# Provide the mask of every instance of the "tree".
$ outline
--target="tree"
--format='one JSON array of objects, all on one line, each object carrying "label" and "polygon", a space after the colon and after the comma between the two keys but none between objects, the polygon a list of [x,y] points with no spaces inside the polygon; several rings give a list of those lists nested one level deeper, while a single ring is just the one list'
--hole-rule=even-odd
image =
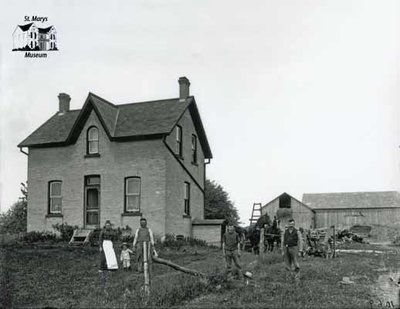
[{"label": "tree", "polygon": [[214,181],[207,179],[205,183],[205,213],[204,215],[206,219],[224,219],[236,225],[239,223],[239,217],[238,212],[232,201],[229,198],[228,194],[221,185],[218,184]]},{"label": "tree", "polygon": [[12,234],[17,233],[26,232],[27,228],[27,200],[28,192],[27,185],[21,183],[21,192],[23,195],[17,202],[13,204],[9,210],[5,213],[0,215],[0,233],[10,233]]}]

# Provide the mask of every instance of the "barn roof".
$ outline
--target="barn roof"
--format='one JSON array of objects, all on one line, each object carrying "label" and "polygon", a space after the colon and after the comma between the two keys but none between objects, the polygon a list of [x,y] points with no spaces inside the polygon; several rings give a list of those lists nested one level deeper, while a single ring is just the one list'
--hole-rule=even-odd
[{"label": "barn roof", "polygon": [[92,110],[94,110],[103,126],[110,140],[125,140],[137,138],[148,138],[156,136],[162,136],[170,133],[185,111],[189,110],[194,122],[201,146],[206,158],[212,158],[211,150],[200,117],[194,98],[192,96],[183,102],[178,99],[180,98],[136,103],[132,103],[120,105],[115,105],[90,92],[82,109],[68,111],[62,114],[58,113],[54,115],[41,126],[18,145],[18,147],[37,147],[60,146],[71,144],[75,142]]},{"label": "barn roof", "polygon": [[331,209],[374,208],[389,208],[400,207],[400,193],[396,191],[383,191],[379,192],[353,192],[331,193],[309,193],[303,194],[302,202],[314,209]]}]

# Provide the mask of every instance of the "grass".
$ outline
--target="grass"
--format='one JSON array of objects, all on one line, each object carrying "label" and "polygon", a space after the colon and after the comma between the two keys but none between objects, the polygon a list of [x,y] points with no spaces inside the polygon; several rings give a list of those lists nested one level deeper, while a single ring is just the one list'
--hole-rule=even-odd
[{"label": "grass", "polygon": [[[244,270],[253,272],[254,277],[247,286],[244,281],[225,281],[223,276],[224,262],[221,257],[221,251],[215,248],[193,247],[184,246],[179,249],[161,248],[159,255],[180,265],[197,270],[214,276],[214,281],[209,282],[177,272],[163,265],[154,264],[150,299],[143,292],[143,278],[139,273],[122,271],[98,273],[99,253],[97,248],[72,248],[62,244],[54,246],[33,247],[29,246],[4,246],[0,248],[0,307],[34,307],[93,308],[176,307],[195,308],[201,307],[220,308],[238,307],[243,308],[369,308],[369,301],[378,297],[371,287],[378,281],[379,269],[384,265],[389,269],[397,269],[399,262],[393,248],[386,248],[386,253],[381,255],[367,254],[342,254],[340,258],[328,260],[313,257],[300,260],[301,270],[301,280],[299,285],[294,284],[287,276],[279,252],[257,257],[249,253],[243,253],[241,260]],[[355,282],[351,285],[342,285],[338,282],[345,276],[349,277]],[[371,245],[361,245],[365,249],[371,249]]]}]

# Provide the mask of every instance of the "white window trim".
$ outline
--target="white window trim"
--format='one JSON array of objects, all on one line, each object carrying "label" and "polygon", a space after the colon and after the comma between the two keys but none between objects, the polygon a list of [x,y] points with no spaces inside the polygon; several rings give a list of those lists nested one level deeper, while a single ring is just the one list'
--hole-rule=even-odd
[{"label": "white window trim", "polygon": [[[133,177],[129,177],[125,178],[125,199],[124,212],[129,213],[141,212],[140,211],[141,202],[140,204],[141,197],[141,178],[136,176],[131,176]],[[128,183],[130,179],[135,179],[139,180],[139,192],[137,193],[128,193]],[[139,199],[137,200],[139,201],[138,208],[136,209],[129,210],[128,207],[128,197],[132,197],[130,196],[138,196]]]},{"label": "white window trim", "polygon": [[[49,185],[49,213],[51,214],[58,213],[62,213],[62,181],[51,181]],[[61,200],[61,210],[52,210],[52,199],[54,198],[60,198]],[[52,195],[52,185],[56,183],[60,183],[61,188],[60,189],[61,192],[59,196],[57,195]]]}]

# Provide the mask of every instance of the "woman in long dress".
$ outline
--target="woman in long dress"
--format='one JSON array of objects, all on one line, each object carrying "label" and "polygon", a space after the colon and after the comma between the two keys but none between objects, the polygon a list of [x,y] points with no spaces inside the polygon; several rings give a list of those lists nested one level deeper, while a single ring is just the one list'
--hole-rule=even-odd
[{"label": "woman in long dress", "polygon": [[117,259],[115,253],[113,246],[113,242],[116,236],[114,231],[112,230],[112,226],[110,220],[106,220],[105,224],[99,236],[100,256],[101,259],[100,264],[100,268],[99,272],[106,270],[113,270],[118,269]]}]

